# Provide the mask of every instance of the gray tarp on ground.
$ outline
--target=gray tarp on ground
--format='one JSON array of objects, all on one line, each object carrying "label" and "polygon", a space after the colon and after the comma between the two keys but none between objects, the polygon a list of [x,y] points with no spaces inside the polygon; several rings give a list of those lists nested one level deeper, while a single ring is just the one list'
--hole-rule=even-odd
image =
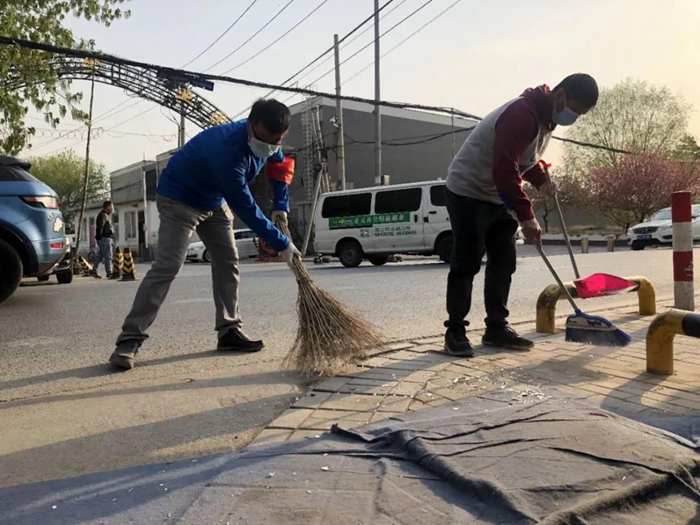
[{"label": "gray tarp on ground", "polygon": [[684,419],[681,428],[688,438],[626,419],[572,398],[557,395],[522,404],[518,392],[504,392],[497,396],[472,398],[448,407],[417,412],[352,431],[335,430],[336,434],[276,446],[251,449],[247,453],[118,471],[0,490],[0,523],[5,524],[200,524],[416,524],[446,523],[500,524],[561,523],[602,525],[700,523],[700,466],[696,449],[698,419]]}]

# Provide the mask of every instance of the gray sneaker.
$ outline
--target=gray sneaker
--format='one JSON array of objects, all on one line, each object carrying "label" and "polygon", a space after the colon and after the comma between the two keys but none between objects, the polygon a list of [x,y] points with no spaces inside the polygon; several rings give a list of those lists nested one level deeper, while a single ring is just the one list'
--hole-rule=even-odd
[{"label": "gray sneaker", "polygon": [[133,369],[135,362],[135,358],[140,346],[140,344],[136,342],[124,342],[116,347],[109,359],[110,363],[115,366],[127,370]]},{"label": "gray sneaker", "polygon": [[465,328],[459,329],[448,329],[445,335],[445,342],[444,346],[445,350],[449,355],[461,357],[473,357],[474,353],[473,347],[466,335]]},{"label": "gray sneaker", "polygon": [[510,326],[506,326],[498,329],[487,329],[482,339],[482,343],[484,346],[504,348],[509,349],[526,351],[534,347],[534,343],[531,341],[522,337]]}]

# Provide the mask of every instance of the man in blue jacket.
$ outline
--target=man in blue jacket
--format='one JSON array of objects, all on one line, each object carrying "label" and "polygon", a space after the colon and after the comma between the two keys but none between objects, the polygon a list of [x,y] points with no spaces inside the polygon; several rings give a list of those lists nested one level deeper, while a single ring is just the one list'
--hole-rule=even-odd
[{"label": "man in blue jacket", "polygon": [[[254,104],[247,119],[207,129],[193,138],[173,156],[160,178],[156,200],[160,217],[160,224],[156,260],[140,285],[131,310],[125,320],[109,363],[124,369],[133,368],[136,355],[168,292],[171,284],[184,262],[191,238],[196,231],[211,257],[213,287],[219,350],[253,352],[263,349],[263,341],[249,339],[242,331],[238,304],[239,268],[233,230],[233,212],[290,264],[299,250],[263,214],[251,195],[249,186],[268,159],[282,161],[281,145],[289,128],[291,119],[289,109],[277,100],[261,100]],[[273,217],[280,216],[286,219],[288,208],[287,188],[273,182],[275,209]]]}]

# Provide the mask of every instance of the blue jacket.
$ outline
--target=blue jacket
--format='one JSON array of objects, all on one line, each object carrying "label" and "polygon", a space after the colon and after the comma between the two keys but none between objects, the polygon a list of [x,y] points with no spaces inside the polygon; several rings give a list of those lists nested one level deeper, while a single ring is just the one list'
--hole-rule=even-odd
[{"label": "blue jacket", "polygon": [[[183,203],[197,210],[207,212],[219,209],[225,200],[236,215],[274,250],[281,251],[288,247],[290,242],[263,214],[253,198],[248,185],[262,169],[266,160],[254,156],[248,145],[247,120],[243,120],[213,127],[201,132],[184,145],[170,160],[159,180],[157,194]],[[274,209],[288,211],[288,201],[287,184],[272,181],[274,197]],[[285,159],[281,150],[270,159],[281,161]]]}]

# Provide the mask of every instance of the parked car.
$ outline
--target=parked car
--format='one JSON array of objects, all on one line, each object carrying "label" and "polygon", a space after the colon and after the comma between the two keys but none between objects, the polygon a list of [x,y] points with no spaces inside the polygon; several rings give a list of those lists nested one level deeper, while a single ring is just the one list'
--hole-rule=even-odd
[{"label": "parked car", "polygon": [[[627,233],[628,241],[631,246],[632,250],[643,250],[646,246],[657,245],[670,245],[673,239],[672,220],[671,208],[665,208],[655,213],[645,221],[632,227]],[[692,205],[692,218],[693,240],[696,242],[700,241],[700,205]]]},{"label": "parked car", "polygon": [[[251,229],[240,229],[234,231],[235,240],[239,258],[253,258],[259,255],[257,240],[257,236]],[[206,249],[202,241],[196,241],[189,244],[186,258],[190,261],[197,262],[210,262],[210,255]]]},{"label": "parked car", "polygon": [[63,217],[60,211],[57,194],[48,186],[29,174],[30,164],[13,157],[0,156],[0,303],[11,296],[19,285],[22,277],[36,277],[40,280],[46,280],[56,269],[58,282],[64,284],[72,281],[71,269],[61,264],[69,250],[64,227]]}]

